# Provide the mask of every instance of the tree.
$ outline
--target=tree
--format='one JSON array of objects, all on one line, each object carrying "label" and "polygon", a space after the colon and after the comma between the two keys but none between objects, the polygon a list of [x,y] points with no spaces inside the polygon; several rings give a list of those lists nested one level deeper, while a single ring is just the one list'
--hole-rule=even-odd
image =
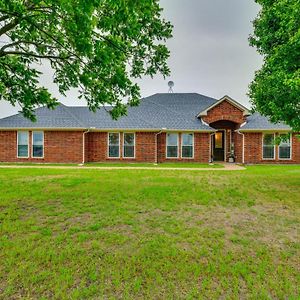
[{"label": "tree", "polygon": [[21,0],[0,0],[0,99],[9,101],[12,105],[19,104],[25,116],[34,120],[34,108],[40,105],[45,105],[49,108],[54,108],[58,103],[46,88],[39,85],[39,79],[40,73],[37,68],[38,63],[50,62],[51,66],[54,71],[54,81],[62,94],[72,88],[77,88],[81,97],[85,98],[89,107],[93,111],[105,104],[114,106],[111,114],[114,119],[126,113],[126,106],[122,101],[126,98],[128,106],[138,105],[140,95],[138,85],[134,83],[134,79],[146,75],[152,76],[158,72],[165,76],[169,74],[169,69],[166,63],[170,53],[164,43],[172,34],[172,25],[162,18],[158,0]]},{"label": "tree", "polygon": [[283,121],[292,127],[296,131],[300,131],[300,0],[256,0],[261,6],[261,10],[254,22],[254,33],[250,38],[250,45],[255,46],[260,54],[264,56],[264,62],[262,68],[256,72],[254,80],[250,85],[250,89],[249,94],[255,109],[264,115],[270,117],[271,121],[276,122]]}]

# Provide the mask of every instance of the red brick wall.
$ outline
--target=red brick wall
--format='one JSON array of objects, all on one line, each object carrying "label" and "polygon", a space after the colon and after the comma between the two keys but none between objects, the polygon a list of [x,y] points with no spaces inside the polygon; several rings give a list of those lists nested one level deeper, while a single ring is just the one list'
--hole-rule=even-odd
[{"label": "red brick wall", "polygon": [[[34,162],[57,163],[82,163],[82,146],[83,132],[77,131],[44,131],[44,159],[34,158],[17,158],[17,131],[0,131],[0,162]],[[155,132],[136,132],[136,159],[109,159],[107,156],[107,132],[95,132],[86,134],[86,138],[85,142],[86,146],[85,160],[93,162],[100,161],[122,161],[155,162]],[[292,160],[278,160],[278,147],[276,147],[276,160],[262,160],[262,133],[245,133],[245,163],[296,163],[300,164],[300,139],[293,133],[292,144]],[[166,133],[158,134],[158,162],[174,161],[197,162],[207,163],[210,157],[209,144],[210,133],[194,133],[194,159],[181,158],[181,135],[179,135],[179,158],[175,159],[166,159]],[[242,162],[242,136],[234,132],[233,138],[235,145],[236,162]],[[31,155],[31,132],[30,137],[29,150]],[[123,136],[121,133],[121,146]]]},{"label": "red brick wall", "polygon": [[16,146],[17,138],[17,133],[14,131],[0,131],[0,161],[3,162],[11,162],[16,161],[17,157],[17,150]]},{"label": "red brick wall", "polygon": [[235,162],[240,163],[242,163],[242,152],[243,140],[242,135],[241,135],[236,132],[234,132],[233,135],[234,146],[235,158]]},{"label": "red brick wall", "polygon": [[241,124],[246,120],[245,116],[243,116],[243,112],[234,106],[230,103],[225,100],[219,104],[208,111],[207,116],[203,116],[202,118],[205,122],[209,124],[218,121],[222,120],[226,120]]},{"label": "red brick wall", "polygon": [[194,143],[195,143],[194,147],[195,155],[194,153],[195,158],[194,160],[198,162],[202,162],[205,163],[209,162],[211,158],[210,151],[210,134],[208,133],[195,133],[194,136]]},{"label": "red brick wall", "polygon": [[151,133],[143,132],[137,132],[136,135],[136,160],[139,161],[151,162],[155,162],[156,144],[156,133],[150,132]]},{"label": "red brick wall", "polygon": [[87,133],[85,136],[85,140],[86,150],[85,148],[86,154],[86,159],[85,157],[86,162],[92,162],[105,161],[106,157],[107,145],[107,133],[105,132],[90,132],[92,133]]},{"label": "red brick wall", "polygon": [[82,163],[82,132],[78,131],[44,131],[44,158],[32,158],[31,155],[31,132],[29,132],[29,158],[17,158],[17,131],[0,131],[0,161],[5,162],[35,162],[42,163],[40,162],[51,163]]},{"label": "red brick wall", "polygon": [[174,161],[189,162],[197,162],[208,163],[210,158],[210,134],[208,133],[194,133],[194,157],[193,159],[185,158],[181,158],[181,134],[179,134],[179,157],[177,158],[166,158],[166,133],[163,133],[158,136],[158,162],[170,162]]},{"label": "red brick wall", "polygon": [[[45,131],[44,134],[45,143],[44,152],[45,162],[71,163],[82,163],[83,157],[83,132],[77,131]],[[37,159],[32,159],[35,161]]]},{"label": "red brick wall", "polygon": [[245,159],[245,163],[254,164],[271,164],[291,164],[295,163],[300,164],[300,139],[293,133],[292,140],[292,156],[290,160],[283,160],[278,159],[278,146],[275,146],[275,160],[262,160],[262,139],[263,133],[245,133],[245,153],[244,151]]},{"label": "red brick wall", "polygon": [[129,161],[144,162],[155,162],[155,132],[136,132],[135,137],[135,143],[136,147],[135,152],[135,158],[123,158],[123,133],[120,134],[120,158],[108,158],[108,132],[92,132],[87,134],[86,135],[86,162],[118,161],[131,162]]}]

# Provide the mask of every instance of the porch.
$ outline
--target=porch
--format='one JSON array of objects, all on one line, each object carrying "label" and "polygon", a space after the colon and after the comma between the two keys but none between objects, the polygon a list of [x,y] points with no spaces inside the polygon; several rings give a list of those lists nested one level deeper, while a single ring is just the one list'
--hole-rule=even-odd
[{"label": "porch", "polygon": [[220,120],[211,123],[208,125],[217,130],[218,131],[211,135],[211,142],[210,140],[211,148],[211,160],[217,162],[229,162],[231,157],[234,162],[241,162],[242,148],[242,142],[241,135],[236,131],[241,125],[232,121],[226,120]]}]

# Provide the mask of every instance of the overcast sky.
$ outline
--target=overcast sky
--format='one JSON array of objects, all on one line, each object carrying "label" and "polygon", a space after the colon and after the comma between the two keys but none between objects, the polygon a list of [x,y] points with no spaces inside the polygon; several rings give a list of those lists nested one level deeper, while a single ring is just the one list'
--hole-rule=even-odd
[{"label": "overcast sky", "polygon": [[[139,81],[143,97],[160,92],[168,92],[167,82],[172,79],[175,83],[174,92],[195,92],[216,98],[220,98],[226,94],[243,104],[249,107],[249,101],[246,94],[249,84],[254,76],[254,71],[260,68],[262,60],[255,50],[248,45],[248,37],[252,30],[252,22],[259,10],[259,6],[251,0],[161,0],[161,4],[164,9],[164,16],[174,25],[173,38],[167,42],[171,53],[169,64],[171,71],[171,77],[164,80],[162,76],[157,76],[153,79],[145,78]],[[77,99],[76,91],[71,91],[66,98],[60,95],[56,87],[52,82],[52,73],[49,65],[45,65],[41,68],[44,73],[40,82],[45,86],[63,103],[67,105],[85,105],[84,101]],[[14,108],[4,101],[0,101],[0,118],[16,113],[19,108]]]}]

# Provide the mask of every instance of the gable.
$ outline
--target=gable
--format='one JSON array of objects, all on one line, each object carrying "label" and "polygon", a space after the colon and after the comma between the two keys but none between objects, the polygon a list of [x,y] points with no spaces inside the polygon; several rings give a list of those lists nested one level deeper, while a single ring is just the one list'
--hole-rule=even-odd
[{"label": "gable", "polygon": [[203,121],[209,124],[221,120],[225,120],[240,124],[244,123],[246,120],[246,116],[249,115],[249,111],[243,106],[228,96],[224,96],[224,97],[209,107],[208,107],[203,111],[198,114],[198,117],[201,117]]},{"label": "gable", "polygon": [[242,105],[230,97],[226,95],[219,100],[214,103],[206,108],[206,109],[200,112],[197,116],[197,117],[206,116],[209,111],[215,107],[219,105],[223,102],[225,101],[227,102],[238,109],[243,112],[244,115],[250,115],[250,114],[247,108]]}]

